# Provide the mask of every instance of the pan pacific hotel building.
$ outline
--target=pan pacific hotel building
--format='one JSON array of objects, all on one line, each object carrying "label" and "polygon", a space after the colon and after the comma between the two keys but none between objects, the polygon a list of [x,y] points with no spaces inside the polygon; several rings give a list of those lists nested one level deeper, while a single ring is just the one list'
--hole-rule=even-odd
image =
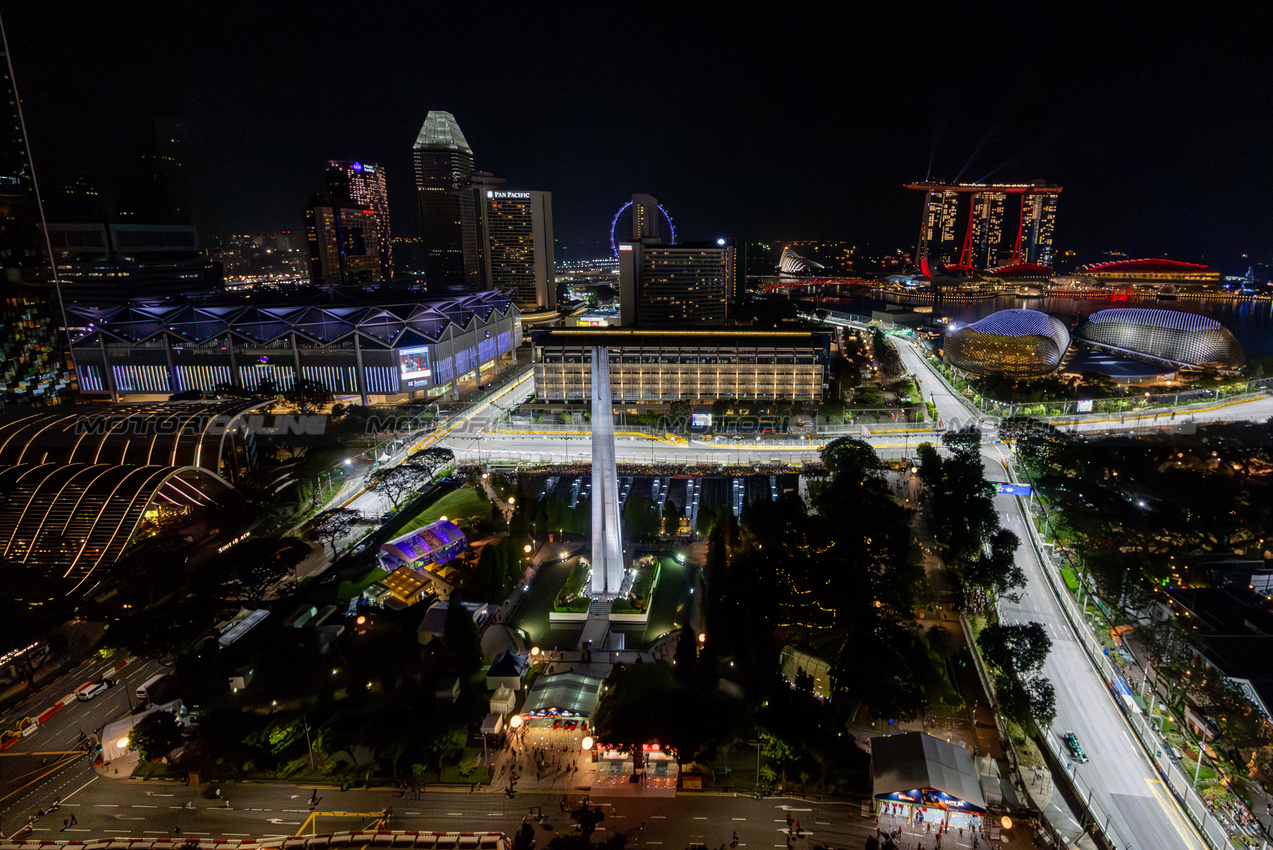
[{"label": "pan pacific hotel building", "polygon": [[98,307],[67,306],[71,344],[81,395],[119,401],[154,401],[179,393],[212,392],[232,388],[252,392],[267,386],[286,393],[299,379],[319,384],[338,398],[374,405],[449,396],[493,379],[517,362],[517,348],[523,339],[520,312],[505,294],[490,291],[437,300],[372,303],[330,295],[276,306],[252,304]]}]

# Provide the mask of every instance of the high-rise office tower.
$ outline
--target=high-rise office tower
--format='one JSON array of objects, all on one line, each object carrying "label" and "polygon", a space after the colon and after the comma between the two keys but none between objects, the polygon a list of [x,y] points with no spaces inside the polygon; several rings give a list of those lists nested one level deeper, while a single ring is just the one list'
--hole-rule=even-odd
[{"label": "high-rise office tower", "polygon": [[475,169],[473,152],[453,116],[445,111],[433,110],[428,113],[414,145],[414,165],[424,256],[426,284],[461,285],[474,290],[482,288],[478,251],[477,211],[472,186]]},{"label": "high-rise office tower", "polygon": [[314,196],[307,205],[305,227],[310,259],[310,276],[314,284],[329,287],[341,285],[363,286],[382,282],[381,257],[377,250],[380,227],[378,217],[373,209],[352,203],[337,203],[324,196]]},{"label": "high-rise office tower", "polygon": [[375,215],[373,244],[379,263],[381,280],[388,281],[393,279],[392,243],[386,184],[386,176],[384,168],[378,164],[344,160],[330,160],[326,170],[328,190],[333,203],[363,210],[370,209]]},{"label": "high-rise office tower", "polygon": [[37,226],[38,212],[35,185],[8,51],[5,43],[0,85],[0,97],[8,101],[8,111],[0,122],[0,261],[8,281],[13,282],[30,275],[43,262]]},{"label": "high-rise office tower", "polygon": [[155,120],[149,144],[119,187],[119,203],[117,213],[120,223],[154,225],[189,225],[193,223],[187,161],[187,147],[182,128],[178,122],[163,118]]},{"label": "high-rise office tower", "polygon": [[474,190],[479,217],[479,251],[485,287],[506,292],[519,307],[541,307],[548,310],[555,309],[556,299],[551,193],[542,191],[524,191],[478,186]]},{"label": "high-rise office tower", "polygon": [[0,22],[0,146],[0,335],[0,401],[7,403],[53,403],[72,388],[67,363],[57,292],[38,282],[46,255],[45,244],[37,226],[40,216],[38,187],[32,165],[6,37]]}]

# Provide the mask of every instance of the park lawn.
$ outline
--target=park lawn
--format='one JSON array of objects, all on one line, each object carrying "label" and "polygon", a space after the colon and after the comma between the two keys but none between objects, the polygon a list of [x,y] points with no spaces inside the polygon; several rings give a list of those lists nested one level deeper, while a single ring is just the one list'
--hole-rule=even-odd
[{"label": "park lawn", "polygon": [[489,519],[491,515],[491,504],[474,489],[470,487],[462,487],[446,494],[432,503],[401,527],[399,534],[405,534],[425,526],[445,516],[451,521],[464,520],[474,517]]},{"label": "park lawn", "polygon": [[588,611],[592,600],[586,595],[580,596],[584,588],[584,584],[590,575],[590,570],[581,557],[573,567],[570,574],[556,598],[554,604],[554,611],[561,613],[571,612],[576,613]]},{"label": "park lawn", "polygon": [[337,591],[337,602],[345,603],[352,598],[359,595],[372,584],[387,576],[388,572],[378,567],[372,567],[360,578],[343,580],[339,583]]},{"label": "park lawn", "polygon": [[633,581],[630,593],[630,598],[635,600],[636,604],[632,604],[628,599],[616,599],[612,605],[612,611],[619,613],[641,613],[649,607],[651,591],[662,565],[661,560],[657,560],[654,564],[641,570]]}]

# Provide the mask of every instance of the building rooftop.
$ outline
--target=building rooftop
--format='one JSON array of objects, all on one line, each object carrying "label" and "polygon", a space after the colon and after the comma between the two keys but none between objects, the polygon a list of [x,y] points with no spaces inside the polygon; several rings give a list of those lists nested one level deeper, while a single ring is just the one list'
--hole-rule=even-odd
[{"label": "building rooftop", "polygon": [[72,329],[72,345],[124,343],[139,344],[168,337],[175,347],[200,344],[223,338],[228,334],[253,347],[287,337],[291,332],[318,346],[336,345],[357,335],[373,347],[398,347],[436,342],[451,325],[462,331],[476,317],[486,322],[495,311],[505,316],[517,309],[502,293],[490,291],[434,300],[396,300],[380,303],[316,293],[303,301],[275,305],[237,300],[225,304],[160,306],[90,307],[70,305],[65,309]]},{"label": "building rooftop", "polygon": [[873,793],[875,797],[892,794],[928,790],[936,791],[966,803],[973,811],[985,812],[986,804],[971,752],[919,731],[871,738]]},{"label": "building rooftop", "polygon": [[1210,271],[1209,266],[1159,258],[1140,258],[1096,263],[1080,266],[1076,271],[1080,273],[1145,273],[1200,272]]},{"label": "building rooftop", "polygon": [[0,416],[0,465],[69,463],[195,466],[221,473],[225,434],[243,423],[243,415],[266,404],[262,402],[226,401],[199,401],[109,405],[70,405],[51,407],[8,406]]},{"label": "building rooftop", "polygon": [[533,330],[530,335],[536,344],[613,345],[683,346],[697,343],[715,345],[794,345],[823,339],[827,332],[811,331],[779,331],[730,329],[677,330],[598,328],[554,329]]},{"label": "building rooftop", "polygon": [[1144,308],[1111,308],[1094,312],[1088,317],[1088,321],[1094,324],[1113,323],[1135,324],[1168,329],[1189,331],[1219,329],[1223,327],[1218,321],[1202,315],[1185,311]]},{"label": "building rooftop", "polygon": [[427,115],[414,145],[416,150],[434,148],[458,149],[472,155],[472,150],[459,127],[457,121],[451,113],[439,110],[431,110]]}]

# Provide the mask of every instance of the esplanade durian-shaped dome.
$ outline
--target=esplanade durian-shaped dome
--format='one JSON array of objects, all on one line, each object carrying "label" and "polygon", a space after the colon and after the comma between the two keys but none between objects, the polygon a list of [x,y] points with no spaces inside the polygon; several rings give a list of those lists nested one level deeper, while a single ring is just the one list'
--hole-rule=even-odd
[{"label": "esplanade durian-shaped dome", "polygon": [[947,332],[944,343],[944,359],[947,364],[970,374],[982,376],[1004,374],[1014,378],[1047,375],[1058,368],[1070,344],[1070,335],[1065,325],[1057,319],[1042,312],[1024,309],[1007,309],[992,314],[973,323]]},{"label": "esplanade durian-shaped dome", "polygon": [[1077,329],[1075,335],[1080,341],[1113,351],[1137,355],[1179,366],[1234,368],[1244,363],[1244,353],[1240,344],[1229,330],[1212,318],[1184,311],[1141,308],[1112,308],[1095,312]]}]

